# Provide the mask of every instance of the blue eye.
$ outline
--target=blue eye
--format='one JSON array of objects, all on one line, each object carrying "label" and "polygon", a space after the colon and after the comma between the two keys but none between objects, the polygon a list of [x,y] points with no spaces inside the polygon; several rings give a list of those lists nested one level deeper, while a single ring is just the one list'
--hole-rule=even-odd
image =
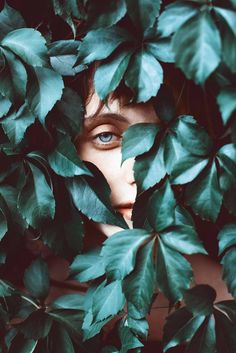
[{"label": "blue eye", "polygon": [[103,132],[105,133],[101,133],[98,135],[97,136],[101,142],[106,143],[110,142],[112,139],[114,134],[113,134],[109,132]]}]

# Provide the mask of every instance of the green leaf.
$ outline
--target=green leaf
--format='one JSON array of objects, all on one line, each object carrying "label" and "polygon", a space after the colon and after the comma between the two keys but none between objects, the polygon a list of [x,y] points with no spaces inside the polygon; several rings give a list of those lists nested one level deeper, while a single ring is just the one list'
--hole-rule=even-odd
[{"label": "green leaf", "polygon": [[37,340],[41,338],[47,337],[51,328],[52,322],[52,320],[50,316],[42,310],[37,310],[35,311],[29,315],[29,317],[21,323],[17,325],[17,328],[19,332],[23,333],[25,338]]},{"label": "green leaf", "polygon": [[79,48],[77,62],[75,63],[84,64],[89,64],[97,60],[101,60],[106,58],[121,44],[125,42],[130,41],[130,35],[124,30],[115,26],[107,28],[100,28],[96,30],[89,31],[87,35],[84,38]]},{"label": "green leaf", "polygon": [[215,304],[215,307],[220,309],[220,311],[226,314],[235,325],[236,321],[236,301],[234,300],[225,300],[227,301],[222,301]]},{"label": "green leaf", "polygon": [[221,189],[225,192],[226,191],[230,190],[230,188],[234,187],[236,183],[236,149],[233,144],[227,144],[220,148],[220,149],[217,154],[218,159],[219,157],[220,171],[220,175],[219,180]]},{"label": "green leaf", "polygon": [[213,145],[211,140],[204,128],[200,126],[192,116],[185,115],[179,117],[179,119],[176,131],[178,139],[181,143],[185,149],[194,155],[201,156],[208,156],[211,151]]},{"label": "green leaf", "polygon": [[128,228],[123,218],[118,214],[114,210],[111,205],[110,198],[110,188],[102,174],[96,168],[96,173],[94,177],[87,176],[83,177],[75,177],[71,180],[67,180],[67,187],[70,193],[76,208],[79,210],[89,218],[96,222],[114,225],[124,228]]},{"label": "green leaf", "polygon": [[163,144],[157,150],[153,148],[147,153],[141,156],[136,157],[135,163],[133,168],[134,172],[134,176],[138,187],[138,191],[142,191],[146,190],[154,185],[159,182],[166,175],[166,171],[163,158]]},{"label": "green leaf", "polygon": [[166,6],[164,10],[161,14],[158,19],[158,30],[161,34],[163,37],[167,37],[173,33],[175,32],[192,17],[198,14],[199,10],[198,9],[198,5],[196,4],[192,1],[177,1],[179,2],[174,2]]},{"label": "green leaf", "polygon": [[220,231],[217,238],[218,238],[219,242],[219,255],[220,255],[228,248],[234,245],[236,245],[236,223],[232,223],[230,224],[226,224]]},{"label": "green leaf", "polygon": [[158,117],[159,118],[164,121],[167,122],[171,121],[174,118],[175,114],[176,107],[175,106],[175,101],[172,90],[167,86],[168,85],[163,84],[158,92],[157,97],[154,103],[154,108]]},{"label": "green leaf", "polygon": [[235,247],[233,248],[228,250],[224,256],[221,261],[221,263],[223,266],[223,280],[226,282],[228,290],[232,295],[235,299],[236,297],[236,249]]},{"label": "green leaf", "polygon": [[106,0],[101,3],[93,2],[89,3],[88,11],[89,23],[89,28],[97,29],[98,28],[105,27],[109,27],[115,24],[120,20],[123,18],[126,13],[126,5],[125,0]]},{"label": "green leaf", "polygon": [[13,295],[15,290],[13,286],[9,283],[0,279],[0,297],[10,296]]},{"label": "green leaf", "polygon": [[8,5],[6,1],[3,9],[0,13],[0,39],[2,39],[5,35],[13,30],[18,28],[25,27],[26,25],[24,20],[20,13],[13,8]]},{"label": "green leaf", "polygon": [[1,209],[0,210],[0,242],[6,233],[8,229],[7,220],[5,215]]},{"label": "green leaf", "polygon": [[[82,324],[84,313],[83,311],[75,310],[71,310],[65,309],[67,310],[59,309],[53,309],[55,310],[51,310],[48,314],[49,315],[64,328],[68,331],[68,332],[73,338],[81,347],[82,345]],[[86,351],[85,349],[85,352],[90,353]]]},{"label": "green leaf", "polygon": [[50,333],[49,344],[51,351],[51,352],[64,353],[73,353],[75,352],[72,341],[68,333],[61,325],[54,323],[54,324]]},{"label": "green leaf", "polygon": [[204,321],[205,317],[201,315],[194,316],[184,307],[179,309],[167,318],[166,326],[165,324],[164,329],[164,353],[171,348],[176,346],[183,342],[187,342],[191,340],[195,333]]},{"label": "green leaf", "polygon": [[46,56],[47,50],[46,45],[46,41],[41,34],[41,33],[34,29],[28,28],[22,28],[9,32],[3,39],[1,43],[2,46],[8,48],[24,61],[27,64],[33,66],[43,66],[47,65],[47,60]]},{"label": "green leaf", "polygon": [[210,14],[206,11],[202,11],[197,15],[191,18],[181,26],[181,27],[176,33],[173,38],[173,50],[175,54],[175,60],[177,67],[181,68],[181,69],[189,79],[193,79],[195,83],[203,85],[205,81],[216,68],[219,64],[221,59],[221,44],[219,32]]},{"label": "green leaf", "polygon": [[110,92],[114,91],[118,86],[121,81],[130,61],[131,53],[130,51],[123,51],[115,56],[110,58],[102,63],[97,69],[94,76],[94,81],[95,89],[99,96],[101,100],[105,100]]},{"label": "green leaf", "polygon": [[122,164],[127,158],[135,157],[149,151],[153,145],[158,131],[159,131],[159,127],[157,124],[147,123],[139,123],[130,126],[124,133],[122,139]]},{"label": "green leaf", "polygon": [[92,310],[94,318],[95,321],[99,321],[115,315],[121,310],[123,309],[125,303],[125,299],[124,295],[122,291],[122,282],[118,280],[111,283],[104,287],[102,287],[97,291],[96,292],[96,297],[94,301],[93,302]]},{"label": "green leaf", "polygon": [[24,284],[26,288],[34,298],[44,298],[48,295],[50,283],[49,282],[49,276],[48,267],[46,263],[41,258],[37,258],[39,259],[34,260],[29,267],[25,270],[24,277]]},{"label": "green leaf", "polygon": [[159,14],[161,2],[163,1],[159,0],[154,1],[150,0],[126,0],[127,7],[128,13],[136,27],[142,29],[140,30],[144,32],[147,29],[151,27],[154,23]]},{"label": "green leaf", "polygon": [[45,118],[48,113],[54,106],[57,101],[61,98],[64,85],[61,76],[54,71],[53,70],[41,67],[34,67],[31,73],[31,77],[27,85],[27,102],[30,108],[33,112],[39,119],[42,124],[46,123],[45,122]]},{"label": "green leaf", "polygon": [[215,310],[216,330],[216,334],[217,348],[219,352],[223,352],[230,353],[235,351],[236,349],[235,325],[230,321],[226,315],[222,313],[217,310],[216,312]]},{"label": "green leaf", "polygon": [[83,328],[83,336],[84,340],[86,340],[90,339],[99,333],[104,325],[109,322],[110,318],[97,322],[93,322],[93,319],[92,310],[90,309],[85,316],[82,328]]},{"label": "green leaf", "polygon": [[26,339],[22,336],[24,335],[17,335],[13,340],[10,347],[9,352],[10,353],[33,353],[38,342],[31,339]]},{"label": "green leaf", "polygon": [[159,38],[148,41],[146,44],[145,42],[145,49],[157,59],[163,62],[170,63],[174,62],[174,55],[172,50],[171,39],[169,38]]},{"label": "green leaf", "polygon": [[213,288],[208,285],[204,284],[202,284],[194,287],[186,291],[184,295],[184,301],[188,310],[194,314],[192,315],[205,315],[205,316],[209,315],[213,313],[213,305],[216,298],[216,292]]},{"label": "green leaf", "polygon": [[122,279],[134,269],[135,261],[137,252],[141,245],[147,240],[150,235],[146,230],[138,229],[133,229],[129,230],[125,230],[117,233],[110,237],[105,241],[101,252],[101,256],[103,256],[103,260],[105,265],[106,272],[109,278],[116,279]]},{"label": "green leaf", "polygon": [[57,299],[50,303],[50,307],[54,309],[68,309],[79,310],[83,310],[84,306],[84,299],[85,295],[77,293],[72,293],[74,294],[66,294],[59,297]]},{"label": "green leaf", "polygon": [[70,277],[80,282],[84,282],[97,278],[101,276],[105,273],[105,268],[103,259],[100,255],[100,248],[96,248],[84,254],[79,255],[75,257],[71,265],[70,266]]},{"label": "green leaf", "polygon": [[0,118],[1,118],[7,114],[11,106],[11,104],[10,100],[6,98],[2,95],[0,93]]},{"label": "green leaf", "polygon": [[160,232],[167,227],[174,223],[174,214],[176,202],[175,198],[170,185],[168,181],[160,188],[156,190],[152,195],[149,201],[148,208],[148,220],[152,226],[156,230],[154,231]]},{"label": "green leaf", "polygon": [[163,81],[163,70],[161,66],[154,56],[150,54],[145,50],[140,50],[132,57],[125,75],[125,81],[126,85],[134,91],[135,95],[135,102],[146,102],[152,97],[156,95]]},{"label": "green leaf", "polygon": [[130,329],[129,327],[125,325],[125,322],[123,325],[119,325],[119,334],[122,346],[119,352],[122,353],[127,353],[128,350],[132,349],[132,350],[139,347],[143,347],[144,346],[138,339]]},{"label": "green leaf", "polygon": [[161,232],[161,237],[164,243],[174,250],[185,254],[189,254],[200,253],[207,254],[206,250],[204,249],[203,245],[198,236],[190,215],[184,208],[177,206],[175,210],[175,220],[174,225],[168,228]]},{"label": "green leaf", "polygon": [[139,313],[139,317],[134,317],[137,319],[141,319],[148,314],[153,294],[156,286],[155,279],[155,270],[153,260],[153,256],[154,240],[153,240],[141,248],[137,256],[136,265],[134,270],[126,279],[124,285],[124,290],[127,300],[133,304],[136,308]]},{"label": "green leaf", "polygon": [[221,90],[221,91],[217,97],[217,102],[219,106],[223,121],[224,124],[226,124],[231,116],[234,112],[236,109],[236,92],[234,87],[232,86],[228,86]]},{"label": "green leaf", "polygon": [[224,63],[226,64],[231,71],[231,72],[236,73],[236,68],[235,64],[236,56],[236,38],[234,34],[231,30],[226,30],[222,39],[222,50]]},{"label": "green leaf", "polygon": [[18,196],[17,206],[21,213],[24,219],[31,225],[36,228],[40,226],[44,220],[49,219],[49,218],[53,219],[55,214],[55,202],[52,190],[49,186],[44,175],[39,168],[38,168],[31,163],[28,163],[29,169],[27,173],[25,178],[25,182]]},{"label": "green leaf", "polygon": [[68,135],[65,134],[58,131],[57,134],[58,143],[56,147],[48,156],[48,161],[50,166],[54,171],[55,173],[64,177],[71,177],[77,175],[92,175],[80,159],[74,145],[71,141]]},{"label": "green leaf", "polygon": [[20,100],[24,98],[26,91],[27,74],[24,66],[21,61],[17,59],[15,55],[8,50],[0,48],[0,54],[4,55],[5,63],[5,67],[1,70],[0,75],[0,92],[3,96],[8,98],[12,102]]},{"label": "green leaf", "polygon": [[29,126],[33,124],[35,120],[35,116],[30,112],[26,104],[23,104],[19,109],[18,111],[14,112],[6,117],[7,118],[2,121],[2,126],[10,141],[14,144],[18,144],[23,138],[26,130]]},{"label": "green leaf", "polygon": [[187,204],[191,206],[195,214],[199,214],[202,219],[211,220],[213,223],[216,220],[220,211],[223,196],[220,188],[217,176],[217,172],[215,163],[213,161],[212,165],[207,168],[190,184],[186,188],[186,194],[185,198]]},{"label": "green leaf", "polygon": [[131,330],[136,334],[145,339],[147,339],[149,326],[147,321],[145,319],[141,319],[137,320],[132,318],[133,317],[128,317],[128,325]]},{"label": "green leaf", "polygon": [[156,271],[158,287],[171,302],[174,303],[182,299],[185,289],[189,288],[193,275],[191,266],[187,260],[178,252],[173,250],[166,245],[160,238],[159,241],[157,255],[157,267]]},{"label": "green leaf", "polygon": [[213,6],[215,7],[213,8],[217,15],[223,19],[230,29],[234,34],[236,37],[236,24],[235,11],[229,9],[223,8],[217,6]]}]

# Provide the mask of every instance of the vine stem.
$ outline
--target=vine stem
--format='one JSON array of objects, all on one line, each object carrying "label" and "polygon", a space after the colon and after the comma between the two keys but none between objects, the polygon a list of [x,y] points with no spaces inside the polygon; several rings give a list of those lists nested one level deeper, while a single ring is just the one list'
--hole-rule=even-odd
[{"label": "vine stem", "polygon": [[37,308],[38,309],[40,309],[40,306],[39,306],[34,302],[30,299],[22,295],[21,294],[21,298],[25,300],[26,301],[27,301]]}]

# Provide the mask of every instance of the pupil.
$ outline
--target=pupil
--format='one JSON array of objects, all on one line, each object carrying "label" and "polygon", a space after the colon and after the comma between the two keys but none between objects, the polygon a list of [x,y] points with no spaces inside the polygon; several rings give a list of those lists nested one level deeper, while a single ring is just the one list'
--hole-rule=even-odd
[{"label": "pupil", "polygon": [[111,141],[112,137],[112,134],[110,133],[101,133],[99,137],[102,142],[107,142]]}]

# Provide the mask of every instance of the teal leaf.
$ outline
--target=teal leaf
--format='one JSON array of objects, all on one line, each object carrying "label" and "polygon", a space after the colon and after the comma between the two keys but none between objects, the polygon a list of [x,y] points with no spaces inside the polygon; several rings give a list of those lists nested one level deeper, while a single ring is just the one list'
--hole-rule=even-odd
[{"label": "teal leaf", "polygon": [[130,35],[124,30],[115,26],[108,28],[100,28],[95,30],[89,31],[87,35],[84,38],[79,48],[78,53],[77,63],[82,64],[89,64],[97,60],[101,60],[106,58],[120,45],[125,42],[130,41]]},{"label": "teal leaf", "polygon": [[91,250],[87,253],[76,256],[70,266],[70,277],[81,282],[85,282],[99,277],[103,275],[105,272],[104,260],[100,254],[100,248],[96,248]]},{"label": "teal leaf", "polygon": [[75,177],[71,180],[67,180],[67,187],[69,191],[76,208],[84,214],[90,219],[96,222],[114,225],[117,225],[118,227],[127,228],[127,226],[123,218],[112,208],[110,198],[110,188],[108,184],[103,176],[100,171],[96,169],[96,173],[94,177],[87,176],[81,177]]},{"label": "teal leaf", "polygon": [[172,50],[171,38],[158,38],[148,41],[145,45],[145,49],[151,54],[159,61],[165,62],[166,63],[170,63],[174,62],[174,54]]},{"label": "teal leaf", "polygon": [[27,339],[22,336],[24,335],[16,335],[12,341],[9,351],[9,353],[33,353],[37,344],[37,341],[31,339]]},{"label": "teal leaf", "polygon": [[8,98],[12,102],[22,100],[25,96],[26,91],[27,75],[26,70],[24,66],[21,61],[17,59],[15,55],[8,50],[0,48],[0,54],[2,54],[5,60],[5,64],[4,68],[0,71],[0,92],[3,96]]},{"label": "teal leaf", "polygon": [[26,26],[25,22],[23,18],[20,13],[13,8],[8,5],[6,1],[3,9],[0,13],[0,39],[1,39],[8,33],[16,29],[21,28]]},{"label": "teal leaf", "polygon": [[17,206],[21,213],[24,219],[31,225],[36,228],[40,226],[44,220],[49,218],[53,219],[55,214],[55,202],[52,190],[49,186],[43,173],[35,166],[31,163],[28,163],[29,169],[27,173],[25,178],[25,182],[18,196]]},{"label": "teal leaf", "polygon": [[122,279],[134,269],[136,256],[138,250],[143,243],[147,240],[150,235],[146,230],[138,229],[132,229],[130,230],[125,230],[117,233],[107,239],[104,243],[101,253],[105,266],[106,272],[109,278],[116,279]]},{"label": "teal leaf", "polygon": [[134,91],[135,97],[135,102],[146,102],[152,97],[156,95],[163,81],[163,70],[161,66],[154,56],[150,54],[145,50],[139,50],[133,57],[130,62],[127,70],[125,76],[125,81],[126,85]]},{"label": "teal leaf", "polygon": [[187,157],[189,154],[184,148],[178,140],[175,133],[171,130],[165,135],[163,143],[164,147],[164,151],[163,155],[166,171],[172,178],[172,172],[174,169],[176,164],[181,163],[181,160]]},{"label": "teal leaf", "polygon": [[44,262],[41,258],[37,258],[39,259],[34,260],[29,267],[25,270],[24,277],[24,284],[26,288],[34,298],[45,298],[48,294],[50,286],[49,279],[49,274],[48,267],[45,261]]},{"label": "teal leaf", "polygon": [[220,231],[218,235],[219,245],[219,255],[220,255],[228,248],[234,245],[236,245],[236,223],[232,223],[230,224],[226,224]]},{"label": "teal leaf", "polygon": [[33,124],[35,120],[35,116],[31,113],[25,103],[19,109],[18,111],[14,112],[6,117],[2,122],[2,127],[9,139],[13,144],[17,144],[23,139],[25,132],[29,126]]},{"label": "teal leaf", "polygon": [[77,293],[73,293],[71,294],[66,294],[59,297],[52,302],[50,303],[50,307],[54,309],[62,309],[83,310],[84,304],[84,295],[82,294]]},{"label": "teal leaf", "polygon": [[221,207],[223,196],[219,184],[217,174],[216,166],[214,162],[210,166],[203,171],[193,182],[186,187],[186,192],[185,199],[187,204],[191,206],[195,214],[197,214],[203,219],[210,220],[214,223],[217,218]]},{"label": "teal leaf", "polygon": [[9,32],[3,39],[1,43],[2,46],[8,48],[24,61],[27,64],[33,66],[43,66],[47,65],[47,60],[46,56],[47,50],[46,45],[46,41],[43,37],[40,32],[34,29],[28,28],[22,28]]},{"label": "teal leaf", "polygon": [[228,290],[232,295],[235,299],[236,297],[236,249],[234,246],[231,250],[230,248],[223,257],[221,261],[221,263],[223,266],[223,280],[226,282]]},{"label": "teal leaf", "polygon": [[163,157],[163,144],[157,150],[153,148],[148,152],[141,156],[136,157],[135,163],[133,168],[134,172],[134,176],[138,187],[138,191],[143,191],[148,189],[153,186],[157,183],[162,179],[163,179],[166,174],[166,170]]},{"label": "teal leaf", "polygon": [[222,48],[223,60],[224,62],[228,67],[231,71],[231,72],[236,73],[236,67],[235,63],[236,57],[236,37],[232,31],[230,30],[226,30],[228,31],[225,31],[223,36],[222,39]]},{"label": "teal leaf", "polygon": [[217,102],[219,106],[220,111],[222,116],[223,122],[225,125],[229,120],[229,119],[233,113],[236,109],[236,92],[234,87],[233,86],[229,86],[222,89],[217,97]]},{"label": "teal leaf", "polygon": [[57,133],[57,145],[53,151],[48,155],[48,161],[50,166],[54,171],[55,173],[64,177],[71,177],[77,175],[92,175],[80,159],[77,152],[75,147],[68,135],[64,134],[59,131]]},{"label": "teal leaf", "polygon": [[175,114],[176,107],[175,106],[175,101],[172,90],[167,86],[168,85],[163,84],[158,92],[156,99],[154,103],[154,108],[156,112],[158,118],[166,122],[169,122],[174,118]]},{"label": "teal leaf", "polygon": [[179,252],[175,251],[170,248],[160,239],[159,240],[157,252],[157,264],[156,273],[158,286],[167,298],[173,303],[175,303],[183,298],[184,291],[189,288],[193,275],[192,269],[189,263]]},{"label": "teal leaf", "polygon": [[122,291],[122,282],[118,280],[117,280],[103,287],[96,291],[96,297],[94,301],[93,300],[92,310],[94,318],[95,321],[99,321],[115,315],[121,310],[123,309],[125,303],[125,299],[124,295]]},{"label": "teal leaf", "polygon": [[196,315],[205,315],[205,316],[209,315],[213,313],[213,305],[216,298],[216,292],[213,288],[206,284],[202,284],[194,287],[186,291],[184,295],[184,301],[188,310],[195,316]]},{"label": "teal leaf", "polygon": [[236,185],[236,149],[233,144],[226,144],[220,148],[217,154],[220,166],[220,175],[219,179],[220,185],[221,188],[224,192],[229,190]]},{"label": "teal leaf", "polygon": [[175,220],[174,225],[168,228],[161,232],[161,237],[164,243],[174,250],[178,251],[184,254],[190,254],[199,253],[208,254],[204,248],[202,243],[198,237],[193,221],[190,215],[184,208],[177,206],[175,210]]},{"label": "teal leaf", "polygon": [[[206,11],[202,11],[197,15],[191,18],[181,26],[181,27],[176,33],[173,38],[173,50],[175,54],[175,60],[176,64],[185,74],[189,79],[193,79],[195,83],[203,85],[206,80],[219,64],[221,59],[221,42],[219,32],[210,14]],[[207,56],[208,60],[204,60]]]},{"label": "teal leaf", "polygon": [[57,323],[54,323],[49,337],[49,345],[51,349],[51,352],[64,353],[75,353],[74,347],[71,339],[66,329],[62,327],[63,326]]},{"label": "teal leaf", "polygon": [[157,134],[159,130],[159,126],[157,124],[145,123],[139,123],[131,126],[124,132],[122,139],[122,164],[127,158],[135,157],[149,151],[153,145]]},{"label": "teal leaf", "polygon": [[136,265],[134,270],[125,280],[124,285],[124,289],[125,295],[128,301],[132,303],[136,307],[138,314],[139,312],[139,317],[136,316],[135,319],[141,319],[147,315],[149,311],[153,294],[156,286],[155,275],[155,271],[153,259],[154,240],[153,240],[141,248],[137,256]]},{"label": "teal leaf", "polygon": [[156,190],[152,195],[149,201],[148,208],[148,220],[156,232],[160,232],[164,229],[173,224],[174,220],[174,214],[176,202],[173,192],[170,185],[168,181],[160,188]]},{"label": "teal leaf", "polygon": [[204,128],[200,126],[197,122],[192,116],[185,115],[179,117],[178,124],[176,130],[177,135],[178,139],[181,143],[185,149],[194,155],[201,156],[208,156],[211,151],[213,145],[211,140]]},{"label": "teal leaf", "polygon": [[50,69],[41,67],[34,67],[31,73],[31,77],[27,85],[27,102],[29,107],[38,118],[43,125],[45,122],[45,118],[48,113],[54,106],[57,101],[61,98],[64,85],[63,81],[60,75],[54,71]]},{"label": "teal leaf", "polygon": [[121,342],[121,348],[119,352],[120,353],[126,353],[131,349],[133,349],[145,346],[143,344],[130,329],[125,323],[119,325],[119,335]]},{"label": "teal leaf", "polygon": [[151,27],[154,23],[159,14],[161,2],[163,1],[159,0],[154,1],[150,0],[126,0],[127,7],[128,13],[136,27],[141,29],[142,32]]},{"label": "teal leaf", "polygon": [[1,208],[0,209],[0,242],[6,233],[8,229],[7,220],[5,215]]},{"label": "teal leaf", "polygon": [[179,309],[169,316],[166,323],[164,327],[164,337],[163,341],[164,345],[164,352],[168,351],[169,349],[178,345],[181,343],[190,341],[194,335],[196,331],[197,331],[204,321],[205,317],[202,315],[193,316],[184,306],[183,308]]},{"label": "teal leaf", "polygon": [[0,94],[0,118],[4,117],[8,112],[11,106],[11,104],[10,100],[5,97],[4,96]]},{"label": "teal leaf", "polygon": [[216,6],[214,6],[214,11],[215,11],[217,15],[223,19],[230,29],[234,34],[236,37],[236,24],[235,11],[231,10],[232,9],[223,8]]},{"label": "teal leaf", "polygon": [[82,329],[83,329],[83,336],[84,340],[87,340],[93,337],[99,333],[104,325],[109,322],[110,318],[109,316],[108,318],[97,322],[93,322],[93,318],[92,311],[91,308],[86,314],[84,318]]},{"label": "teal leaf", "polygon": [[136,334],[141,337],[145,339],[147,339],[149,326],[147,320],[143,319],[139,319],[139,320],[131,318],[133,317],[128,317],[128,325],[131,330]]},{"label": "teal leaf", "polygon": [[94,81],[95,89],[99,96],[101,100],[105,100],[110,92],[114,91],[118,86],[121,81],[126,70],[128,66],[131,55],[131,52],[127,51],[123,51],[115,56],[110,58],[102,63],[97,69],[94,76]]},{"label": "teal leaf", "polygon": [[9,283],[0,279],[0,297],[10,296],[13,295],[15,290],[13,286]]},{"label": "teal leaf", "polygon": [[[23,333],[25,338],[37,340],[41,338],[47,337],[51,328],[52,322],[52,320],[50,316],[42,310],[36,310],[26,318],[27,319],[17,325],[17,328],[19,332]],[[35,279],[37,278],[38,280],[38,275]]]},{"label": "teal leaf", "polygon": [[174,33],[184,24],[192,17],[196,16],[197,15],[199,11],[198,9],[198,5],[191,1],[192,2],[182,1],[177,1],[179,2],[174,2],[167,5],[164,10],[161,14],[158,19],[158,30],[161,34],[163,37],[167,37]]},{"label": "teal leaf", "polygon": [[[58,322],[61,326],[67,330],[68,332],[78,344],[82,345],[82,324],[84,313],[83,311],[75,310],[71,310],[65,309],[67,310],[59,309],[53,309],[47,314],[52,317],[54,321]],[[88,353],[87,351],[84,352]]]}]

